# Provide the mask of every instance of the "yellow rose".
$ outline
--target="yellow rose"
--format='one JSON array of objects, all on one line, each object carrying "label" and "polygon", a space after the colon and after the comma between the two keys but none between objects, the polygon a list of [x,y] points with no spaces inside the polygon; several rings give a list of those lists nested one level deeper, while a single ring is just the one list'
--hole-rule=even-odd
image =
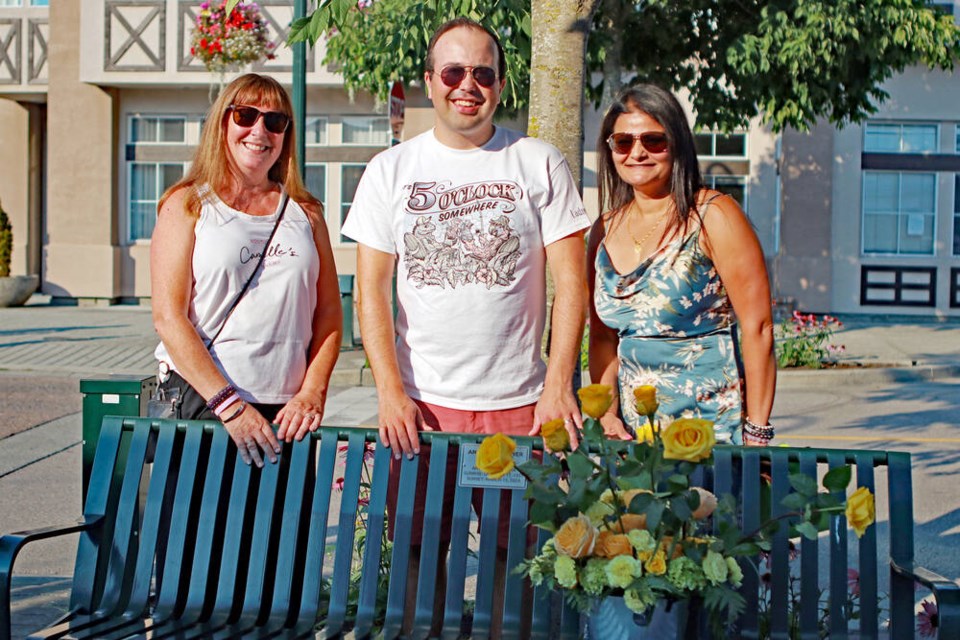
[{"label": "yellow rose", "polygon": [[554,545],[558,553],[573,558],[582,558],[592,553],[599,532],[587,516],[581,514],[564,522],[554,536]]},{"label": "yellow rose", "polygon": [[593,418],[598,419],[605,414],[610,407],[613,400],[611,387],[609,385],[597,384],[592,384],[578,390],[578,395],[580,399],[584,413]]},{"label": "yellow rose", "polygon": [[643,566],[647,573],[655,575],[663,575],[667,569],[666,556],[665,552],[661,549],[654,554],[645,561]]},{"label": "yellow rose", "polygon": [[714,423],[709,420],[693,418],[679,418],[672,423],[661,433],[664,446],[664,458],[680,460],[691,462],[699,462],[709,457],[715,444]]},{"label": "yellow rose", "polygon": [[599,532],[596,543],[593,550],[593,555],[598,557],[611,558],[622,555],[628,555],[632,554],[633,549],[629,539],[626,535],[603,530]]},{"label": "yellow rose", "polygon": [[692,487],[699,494],[700,500],[699,505],[692,515],[694,519],[699,520],[705,519],[712,515],[717,505],[717,499],[715,495],[709,491],[701,487]]},{"label": "yellow rose", "polygon": [[514,469],[513,453],[516,448],[516,443],[509,437],[500,432],[484,439],[477,450],[476,459],[476,467],[490,478],[495,479],[501,478]]},{"label": "yellow rose", "polygon": [[875,522],[875,508],[874,497],[867,487],[860,487],[847,499],[846,511],[846,515],[848,523],[854,530],[858,538],[862,536],[868,527]]},{"label": "yellow rose", "polygon": [[652,426],[649,422],[646,422],[637,429],[637,436],[636,438],[637,442],[641,442],[652,443],[654,440],[654,430]]},{"label": "yellow rose", "polygon": [[569,449],[570,443],[569,435],[565,427],[564,419],[558,418],[541,425],[541,435],[545,445],[549,450],[554,452],[565,451]]},{"label": "yellow rose", "polygon": [[657,399],[657,392],[656,387],[649,385],[642,385],[633,390],[637,412],[641,415],[646,416],[651,416],[655,414],[659,407],[659,403]]},{"label": "yellow rose", "polygon": [[610,529],[618,533],[628,533],[635,530],[646,529],[646,515],[642,514],[634,514],[628,513],[622,515],[611,523]]}]

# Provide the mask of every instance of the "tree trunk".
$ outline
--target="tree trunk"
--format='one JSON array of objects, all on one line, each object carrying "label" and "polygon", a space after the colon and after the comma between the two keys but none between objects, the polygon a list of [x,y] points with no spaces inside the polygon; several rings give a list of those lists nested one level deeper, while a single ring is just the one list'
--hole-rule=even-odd
[{"label": "tree trunk", "polygon": [[621,55],[623,44],[624,33],[622,28],[618,28],[616,21],[630,10],[625,0],[603,0],[603,13],[606,21],[605,32],[611,41],[605,52],[603,64],[603,88],[601,100],[601,108],[606,109],[612,104],[622,88],[622,72]]},{"label": "tree trunk", "polygon": [[584,79],[586,45],[592,15],[600,0],[533,0],[531,10],[532,32],[532,45],[528,133],[556,146],[565,156],[575,179],[582,185]]}]

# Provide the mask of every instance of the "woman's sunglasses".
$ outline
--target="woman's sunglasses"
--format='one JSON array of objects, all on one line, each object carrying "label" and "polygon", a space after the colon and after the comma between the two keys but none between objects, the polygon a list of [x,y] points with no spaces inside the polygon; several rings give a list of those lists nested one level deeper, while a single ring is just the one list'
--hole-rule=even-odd
[{"label": "woman's sunglasses", "polygon": [[280,112],[270,111],[261,111],[255,107],[247,106],[230,105],[229,110],[232,111],[232,117],[235,124],[245,128],[253,127],[260,116],[263,116],[265,129],[274,134],[281,134],[285,132],[290,122],[290,118],[286,115]]},{"label": "woman's sunglasses", "polygon": [[631,153],[637,140],[648,153],[657,154],[665,152],[668,148],[668,139],[666,134],[662,132],[646,132],[641,134],[627,133],[613,133],[607,138],[607,142],[611,150],[616,153],[626,155]]},{"label": "woman's sunglasses", "polygon": [[443,68],[440,72],[440,78],[444,85],[451,87],[458,87],[468,73],[470,73],[477,84],[484,88],[490,88],[496,83],[496,72],[493,68],[484,66],[472,66],[451,65]]}]

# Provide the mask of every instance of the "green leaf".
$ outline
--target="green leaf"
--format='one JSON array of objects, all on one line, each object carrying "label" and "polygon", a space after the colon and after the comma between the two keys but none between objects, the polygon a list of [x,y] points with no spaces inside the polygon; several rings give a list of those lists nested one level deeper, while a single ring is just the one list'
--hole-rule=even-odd
[{"label": "green leaf", "polygon": [[590,476],[595,469],[592,462],[585,454],[578,451],[566,456],[567,464],[573,477],[582,479]]},{"label": "green leaf", "polygon": [[653,500],[646,508],[644,512],[647,516],[646,526],[648,530],[654,531],[659,525],[663,516],[665,505],[661,502],[657,500]]},{"label": "green leaf", "polygon": [[535,525],[542,525],[549,524],[551,527],[557,512],[555,505],[539,502],[535,502],[531,505],[530,512],[530,522]]},{"label": "green leaf", "polygon": [[810,540],[816,540],[818,536],[818,530],[816,526],[809,522],[802,522],[795,525],[796,531],[805,537]]},{"label": "green leaf", "polygon": [[791,486],[795,491],[804,496],[810,497],[816,495],[818,491],[816,480],[805,474],[799,473],[789,474],[789,481]]},{"label": "green leaf", "polygon": [[692,516],[692,511],[687,500],[687,496],[683,495],[679,495],[672,498],[669,502],[671,512],[678,518],[683,521],[689,520]]},{"label": "green leaf", "polygon": [[823,479],[823,486],[828,490],[832,492],[839,492],[845,490],[849,484],[853,472],[849,466],[835,467],[826,473]]},{"label": "green leaf", "polygon": [[782,501],[782,505],[789,510],[794,511],[802,510],[807,503],[808,498],[798,493],[790,493]]}]

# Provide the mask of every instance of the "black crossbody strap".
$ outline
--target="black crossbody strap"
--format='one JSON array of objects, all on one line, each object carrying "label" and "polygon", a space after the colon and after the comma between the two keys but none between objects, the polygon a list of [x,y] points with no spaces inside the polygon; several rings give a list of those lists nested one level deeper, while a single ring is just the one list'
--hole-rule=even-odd
[{"label": "black crossbody strap", "polygon": [[206,347],[208,352],[215,341],[219,336],[223,329],[227,320],[236,308],[248,289],[256,275],[262,265],[277,230],[284,216],[286,207],[290,196],[284,192],[280,209],[280,213],[259,257],[257,264],[251,273],[248,279],[226,313],[217,331],[211,339],[207,342]]}]

